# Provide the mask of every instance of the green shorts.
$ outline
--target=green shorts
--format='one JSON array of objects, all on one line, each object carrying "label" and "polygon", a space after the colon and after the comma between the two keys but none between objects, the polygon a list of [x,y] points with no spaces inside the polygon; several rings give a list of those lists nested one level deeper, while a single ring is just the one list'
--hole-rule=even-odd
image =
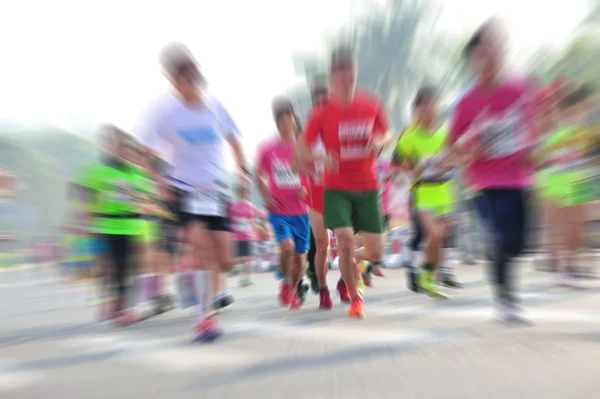
[{"label": "green shorts", "polygon": [[326,189],[324,192],[324,209],[323,216],[325,227],[332,229],[348,227],[353,227],[355,231],[359,232],[376,233],[382,233],[383,229],[380,205],[379,194],[377,190],[370,191],[350,192],[346,192]]}]

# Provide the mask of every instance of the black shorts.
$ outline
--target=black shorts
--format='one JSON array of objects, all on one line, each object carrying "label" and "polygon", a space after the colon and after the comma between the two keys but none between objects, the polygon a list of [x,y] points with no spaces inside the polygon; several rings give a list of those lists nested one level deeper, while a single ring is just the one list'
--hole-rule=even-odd
[{"label": "black shorts", "polygon": [[251,242],[249,241],[236,241],[236,256],[239,257],[246,257],[251,255]]},{"label": "black shorts", "polygon": [[185,195],[185,191],[181,190],[176,190],[176,200],[177,204],[179,225],[183,227],[192,222],[196,221],[204,224],[208,230],[215,231],[232,231],[229,216],[198,215],[183,211],[182,206],[182,196]]}]

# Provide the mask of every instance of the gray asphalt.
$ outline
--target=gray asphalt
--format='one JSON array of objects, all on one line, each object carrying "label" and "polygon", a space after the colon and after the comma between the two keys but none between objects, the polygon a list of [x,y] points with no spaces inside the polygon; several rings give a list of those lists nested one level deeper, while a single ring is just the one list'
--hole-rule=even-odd
[{"label": "gray asphalt", "polygon": [[[331,312],[318,312],[316,296],[311,296],[303,309],[296,311],[281,309],[275,301],[276,283],[271,273],[256,275],[254,286],[238,289],[235,278],[229,279],[236,302],[219,316],[226,335],[211,344],[191,344],[192,311],[175,310],[127,328],[117,328],[94,321],[94,310],[85,306],[86,286],[63,285],[49,269],[37,277],[29,270],[0,272],[0,398],[344,398],[581,398],[598,398],[600,386],[600,281],[583,281],[584,289],[556,288],[551,275],[534,271],[527,265],[521,266],[519,283],[525,307],[534,327],[509,327],[494,320],[490,290],[485,280],[484,266],[459,266],[456,274],[468,285],[464,290],[449,292],[451,300],[441,302],[407,292],[402,271],[388,269],[386,278],[377,278],[365,298],[368,320],[347,320],[344,307],[337,300]],[[331,272],[330,286],[337,280],[338,272]]]}]

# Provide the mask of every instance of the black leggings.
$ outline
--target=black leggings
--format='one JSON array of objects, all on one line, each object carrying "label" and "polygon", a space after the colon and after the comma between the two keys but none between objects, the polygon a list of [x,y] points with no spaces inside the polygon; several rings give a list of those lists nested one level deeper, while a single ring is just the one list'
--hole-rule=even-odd
[{"label": "black leggings", "polygon": [[123,235],[106,235],[106,239],[108,246],[107,254],[109,263],[108,267],[112,267],[112,275],[116,288],[118,297],[125,298],[127,291],[127,280],[129,268],[132,257],[132,242],[133,236]]},{"label": "black leggings", "polygon": [[308,267],[308,271],[309,275],[315,275],[316,277],[315,259],[316,253],[316,242],[312,229],[311,227],[310,234],[310,247],[307,254]]},{"label": "black leggings", "polygon": [[510,273],[510,266],[512,259],[520,255],[525,248],[527,215],[527,204],[526,193],[519,189],[485,189],[475,198],[477,210],[481,219],[484,221],[490,235],[493,260],[492,278],[497,288],[497,299],[503,303],[512,304],[515,300],[513,283]]}]

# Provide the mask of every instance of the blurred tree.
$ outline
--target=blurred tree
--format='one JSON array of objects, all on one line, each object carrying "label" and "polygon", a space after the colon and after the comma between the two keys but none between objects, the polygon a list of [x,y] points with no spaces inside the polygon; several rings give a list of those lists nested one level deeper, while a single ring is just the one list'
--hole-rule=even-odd
[{"label": "blurred tree", "polygon": [[[327,45],[328,50],[340,45],[350,45],[355,49],[358,61],[358,86],[376,93],[382,98],[390,115],[393,128],[400,131],[407,123],[410,116],[408,107],[418,87],[425,83],[442,87],[447,92],[458,93],[464,86],[468,80],[460,59],[461,39],[446,36],[440,37],[435,28],[440,9],[433,0],[389,0],[384,3],[369,1],[367,14],[355,20],[329,38]],[[311,84],[315,76],[327,72],[327,57],[304,54],[296,57],[297,72],[305,77],[307,85]],[[301,103],[306,101],[306,88],[298,88],[293,89],[294,98]],[[303,104],[302,108],[310,108],[310,104]]]}]

